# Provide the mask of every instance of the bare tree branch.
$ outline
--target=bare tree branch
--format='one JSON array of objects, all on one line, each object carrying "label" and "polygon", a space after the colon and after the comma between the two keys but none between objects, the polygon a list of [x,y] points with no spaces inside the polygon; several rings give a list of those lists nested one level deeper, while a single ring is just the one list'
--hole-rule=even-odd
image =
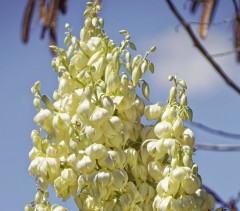
[{"label": "bare tree branch", "polygon": [[208,144],[196,143],[196,145],[197,149],[201,150],[216,151],[240,151],[240,145],[236,145],[222,144]]},{"label": "bare tree branch", "polygon": [[218,63],[215,62],[215,61],[208,52],[203,46],[195,35],[190,26],[181,15],[174,5],[171,0],[166,0],[167,3],[169,7],[174,14],[181,23],[191,38],[195,47],[199,50],[202,54],[209,62],[214,68],[218,74],[222,77],[225,82],[238,93],[240,94],[240,87],[231,80],[226,74],[223,70]]},{"label": "bare tree branch", "polygon": [[191,125],[207,132],[213,134],[220,136],[222,136],[228,138],[236,139],[240,139],[240,134],[226,132],[226,131],[219,130],[211,128],[203,124],[196,122],[187,122]]},{"label": "bare tree branch", "polygon": [[237,1],[236,0],[232,0],[233,5],[235,10],[236,15],[237,14],[239,10]]}]

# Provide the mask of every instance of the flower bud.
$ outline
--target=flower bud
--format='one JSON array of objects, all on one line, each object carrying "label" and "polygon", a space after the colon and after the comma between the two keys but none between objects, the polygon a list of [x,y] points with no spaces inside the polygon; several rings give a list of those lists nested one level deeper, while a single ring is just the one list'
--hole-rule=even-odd
[{"label": "flower bud", "polygon": [[40,81],[37,81],[37,83],[36,81],[31,89],[32,94],[37,94],[39,90],[41,85]]},{"label": "flower bud", "polygon": [[98,20],[99,22],[99,24],[103,29],[104,25],[104,20],[101,18],[99,18]]},{"label": "flower bud", "polygon": [[166,108],[162,115],[161,120],[163,121],[167,121],[172,122],[174,118],[175,112],[175,111],[174,107],[166,107]]},{"label": "flower bud", "polygon": [[35,196],[35,200],[36,204],[41,204],[43,199],[43,195],[41,191],[38,191]]},{"label": "flower bud", "polygon": [[183,140],[184,144],[190,146],[192,148],[194,145],[195,141],[195,137],[193,131],[188,128],[184,130],[183,135]]},{"label": "flower bud", "polygon": [[185,93],[183,93],[180,100],[180,104],[183,106],[187,106],[187,97]]},{"label": "flower bud", "polygon": [[184,126],[183,122],[181,118],[177,117],[173,124],[173,127],[174,135],[177,137],[181,136],[184,130]]},{"label": "flower bud", "polygon": [[144,97],[149,101],[150,99],[149,94],[150,96],[150,92],[148,83],[147,83],[144,81],[142,85],[142,92]]},{"label": "flower bud", "polygon": [[141,58],[141,56],[140,55],[136,55],[133,59],[132,64],[132,68],[133,68],[140,62]]},{"label": "flower bud", "polygon": [[176,101],[177,87],[175,86],[173,86],[170,90],[169,99],[169,103],[177,102]]},{"label": "flower bud", "polygon": [[82,28],[80,32],[80,38],[83,42],[87,42],[90,38],[90,33],[89,32],[86,28]]},{"label": "flower bud", "polygon": [[132,78],[133,86],[136,87],[138,83],[140,78],[141,78],[142,74],[141,69],[137,66],[133,69],[132,74]]},{"label": "flower bud", "polygon": [[192,167],[192,173],[195,175],[197,175],[198,171],[198,165],[196,164],[195,163]]},{"label": "flower bud", "polygon": [[37,205],[36,206],[35,211],[48,211],[47,207],[45,205],[41,204]]},{"label": "flower bud", "polygon": [[34,107],[38,110],[41,108],[41,101],[40,97],[36,96],[35,95],[33,102]]},{"label": "flower bud", "polygon": [[42,139],[39,132],[35,130],[33,130],[31,134],[31,137],[33,145],[39,150],[41,149],[41,141]]},{"label": "flower bud", "polygon": [[193,165],[192,156],[191,155],[186,153],[187,154],[184,154],[182,159],[183,165],[187,167],[191,167]]},{"label": "flower bud", "polygon": [[148,65],[146,61],[144,60],[141,65],[141,69],[142,73],[145,73],[148,67]]},{"label": "flower bud", "polygon": [[169,75],[168,78],[169,81],[171,81],[175,78],[171,75]]},{"label": "flower bud", "polygon": [[91,19],[88,17],[87,16],[84,23],[87,28],[90,28],[92,23],[91,24]]},{"label": "flower bud", "polygon": [[120,79],[118,74],[114,72],[111,72],[108,78],[107,83],[107,88],[111,91],[113,92],[114,91],[119,88],[120,83]]},{"label": "flower bud", "polygon": [[126,62],[129,63],[131,62],[131,54],[127,51],[125,55],[126,59]]},{"label": "flower bud", "polygon": [[29,205],[31,204],[27,205],[24,207],[24,211],[33,211],[33,209],[31,205]]},{"label": "flower bud", "polygon": [[67,209],[62,206],[56,205],[55,207],[54,204],[51,208],[51,211],[67,211]]},{"label": "flower bud", "polygon": [[178,84],[179,84],[183,87],[181,88],[187,89],[187,85],[186,85],[185,81],[181,80],[178,80]]}]

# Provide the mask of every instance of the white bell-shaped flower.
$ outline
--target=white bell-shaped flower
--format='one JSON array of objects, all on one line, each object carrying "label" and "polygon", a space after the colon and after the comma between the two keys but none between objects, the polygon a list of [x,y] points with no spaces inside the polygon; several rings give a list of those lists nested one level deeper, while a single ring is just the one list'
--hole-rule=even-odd
[{"label": "white bell-shaped flower", "polygon": [[163,112],[163,108],[161,103],[157,103],[155,104],[146,106],[144,110],[144,114],[148,120],[150,120],[159,119],[161,116]]},{"label": "white bell-shaped flower", "polygon": [[171,173],[171,176],[176,180],[181,183],[182,183],[182,182],[185,178],[190,176],[192,171],[189,167],[179,167],[175,168]]},{"label": "white bell-shaped flower", "polygon": [[52,112],[50,110],[46,109],[40,109],[40,110],[34,118],[35,123],[40,126],[44,127],[43,128],[46,132],[51,133],[52,129],[52,124],[51,124],[53,116]]},{"label": "white bell-shaped flower", "polygon": [[126,171],[122,169],[121,169],[114,171],[112,174],[113,178],[113,182],[112,184],[114,189],[119,190],[119,189],[123,189],[126,185],[128,181],[128,175]]},{"label": "white bell-shaped flower", "polygon": [[157,191],[160,196],[164,196],[165,194],[170,195],[175,195],[178,191],[180,184],[178,181],[170,177],[165,177],[165,178],[161,180],[158,184],[156,188]]},{"label": "white bell-shaped flower", "polygon": [[160,162],[158,161],[153,161],[149,163],[148,166],[148,172],[151,177],[156,181],[161,181],[159,180],[163,179],[163,175],[162,175],[164,168]]},{"label": "white bell-shaped flower", "polygon": [[100,159],[105,156],[106,156],[107,152],[107,149],[101,144],[97,144],[95,143],[91,145],[85,149],[86,154],[93,159]]},{"label": "white bell-shaped flower", "polygon": [[107,119],[109,119],[110,116],[108,110],[103,108],[97,107],[99,108],[96,108],[93,112],[90,117],[90,120],[93,124],[98,126],[103,124]]},{"label": "white bell-shaped flower", "polygon": [[77,168],[80,173],[85,174],[86,174],[90,172],[96,167],[96,161],[92,159],[88,156],[84,156],[77,164]]},{"label": "white bell-shaped flower", "polygon": [[160,138],[171,138],[171,137],[173,133],[173,128],[171,123],[166,121],[161,121],[163,122],[159,122],[154,128],[154,131],[157,137]]},{"label": "white bell-shaped flower", "polygon": [[103,187],[111,185],[113,180],[112,179],[112,174],[108,171],[100,171],[95,175],[94,179],[94,183],[97,184],[98,184],[102,187]]}]

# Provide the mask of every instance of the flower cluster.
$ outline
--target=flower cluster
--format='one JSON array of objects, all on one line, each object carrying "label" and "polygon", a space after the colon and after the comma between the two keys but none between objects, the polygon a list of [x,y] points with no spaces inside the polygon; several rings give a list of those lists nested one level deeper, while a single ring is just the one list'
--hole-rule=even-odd
[{"label": "flower cluster", "polygon": [[[149,53],[156,51],[154,46],[143,57],[139,55],[132,57],[128,47],[135,51],[135,46],[130,40],[130,35],[124,30],[119,31],[125,38],[118,47],[103,31],[104,21],[98,15],[101,6],[93,3],[88,3],[85,13],[85,23],[80,33],[80,40],[73,36],[69,24],[66,24],[67,34],[64,42],[68,50],[50,46],[58,55],[52,62],[52,66],[59,76],[59,87],[53,94],[53,101],[47,96],[40,93],[40,82],[36,82],[31,90],[34,95],[33,103],[38,112],[34,118],[35,123],[39,126],[39,130],[33,130],[32,136],[33,147],[29,154],[31,162],[29,168],[30,174],[38,179],[41,192],[37,193],[35,206],[27,206],[24,210],[44,210],[61,211],[66,209],[56,205],[51,207],[43,195],[47,190],[49,185],[53,185],[57,196],[65,200],[73,196],[76,204],[80,210],[132,210],[136,211],[165,210],[211,210],[214,203],[213,197],[202,189],[197,165],[192,162],[192,154],[194,150],[194,135],[192,131],[184,126],[184,120],[191,120],[192,116],[191,109],[187,106],[186,85],[183,80],[178,80],[174,77],[168,78],[175,83],[170,92],[169,100],[166,106],[160,103],[145,106],[143,99],[135,92],[139,85],[142,89],[142,95],[149,101],[149,86],[141,77],[148,70],[154,73],[154,66],[147,58]],[[144,116],[149,120],[157,120],[155,125],[143,125],[140,119]]]},{"label": "flower cluster", "polygon": [[184,120],[192,120],[192,111],[187,105],[187,98],[185,93],[187,88],[185,82],[170,76],[169,80],[174,82],[174,86],[171,88],[167,105],[163,108],[158,104],[147,106],[145,109],[146,116],[150,119],[158,118],[156,125],[154,125],[154,133],[157,138],[151,138],[144,141],[141,147],[143,147],[150,157],[148,164],[148,172],[156,184],[156,189],[157,193],[154,199],[153,206],[153,210],[186,211],[199,210],[211,210],[214,204],[214,198],[203,189],[201,188],[202,184],[201,178],[198,172],[198,166],[192,162],[192,155],[195,149],[194,144],[195,139],[194,134],[190,129],[185,127],[183,123]]},{"label": "flower cluster", "polygon": [[26,205],[24,210],[26,211],[30,211],[34,210],[39,211],[67,211],[67,209],[63,207],[56,204],[52,205],[51,206],[48,200],[49,195],[48,191],[43,191],[39,189],[38,190],[35,196],[35,201],[31,202],[30,204]]}]

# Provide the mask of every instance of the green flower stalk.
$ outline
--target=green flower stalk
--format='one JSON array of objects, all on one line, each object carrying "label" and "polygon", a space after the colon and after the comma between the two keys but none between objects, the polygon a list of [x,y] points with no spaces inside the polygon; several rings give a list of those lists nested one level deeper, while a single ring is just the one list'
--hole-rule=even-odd
[{"label": "green flower stalk", "polygon": [[[126,30],[121,30],[124,39],[118,47],[104,32],[104,20],[97,15],[101,9],[98,4],[88,3],[85,13],[85,23],[80,32],[80,39],[72,35],[70,24],[65,25],[67,31],[64,43],[67,49],[50,46],[58,55],[51,63],[58,76],[59,86],[53,94],[53,100],[40,92],[40,82],[36,82],[31,90],[34,96],[33,103],[38,112],[34,118],[39,130],[33,130],[32,135],[33,147],[29,154],[30,159],[29,172],[39,182],[39,190],[35,198],[35,203],[26,206],[25,210],[63,211],[67,209],[57,205],[51,205],[48,201],[48,185],[53,186],[57,196],[65,201],[73,197],[79,210],[109,211],[113,210],[152,211],[194,210],[204,211],[211,210],[214,205],[214,198],[203,189],[197,165],[192,162],[192,155],[195,150],[194,145],[195,138],[193,132],[184,126],[184,120],[192,120],[192,110],[187,106],[186,87],[185,82],[172,76],[168,79],[174,83],[170,91],[168,102],[166,106],[161,103],[145,106],[142,97],[149,100],[149,86],[141,77],[147,71],[154,72],[154,66],[147,58],[149,54],[157,49],[153,47],[143,56],[137,55],[133,58],[129,49],[136,50],[135,46],[130,40],[130,36]],[[156,125],[144,125],[141,121],[143,115],[149,120],[156,120]],[[137,95],[136,90],[140,86],[142,90],[142,96]]]}]

